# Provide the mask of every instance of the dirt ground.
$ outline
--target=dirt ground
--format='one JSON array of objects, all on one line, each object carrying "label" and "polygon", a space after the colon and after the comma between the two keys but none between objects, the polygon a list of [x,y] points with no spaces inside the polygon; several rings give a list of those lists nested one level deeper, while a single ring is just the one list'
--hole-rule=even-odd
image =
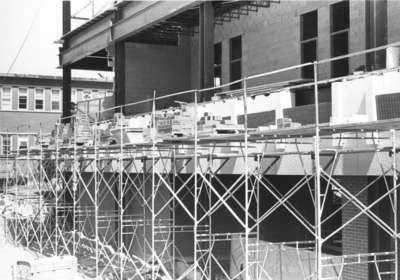
[{"label": "dirt ground", "polygon": [[[0,280],[14,280],[13,275],[13,271],[12,267],[16,264],[17,261],[27,261],[32,263],[39,259],[44,258],[38,254],[28,250],[22,247],[13,245],[6,242],[4,236],[4,228],[3,219],[4,218],[0,217]],[[60,280],[81,280],[88,279],[78,274],[74,275],[69,272],[48,272],[34,278],[34,280],[51,280],[55,279]]]}]

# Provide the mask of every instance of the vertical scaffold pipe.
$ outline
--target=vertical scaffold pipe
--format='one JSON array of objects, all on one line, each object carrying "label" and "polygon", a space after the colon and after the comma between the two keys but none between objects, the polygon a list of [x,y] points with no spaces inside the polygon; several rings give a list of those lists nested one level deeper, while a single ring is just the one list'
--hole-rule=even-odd
[{"label": "vertical scaffold pipe", "polygon": [[[119,163],[119,192],[118,190],[119,198],[119,210],[120,214],[119,219],[119,259],[120,279],[122,280],[123,278],[123,260],[122,260],[124,244],[123,235],[123,220],[124,214],[123,191],[123,165],[124,167],[123,160],[123,151],[124,146],[123,139],[123,124],[121,120],[120,125],[120,144],[119,159],[118,157]],[[122,121],[122,107],[120,107],[120,115]]]},{"label": "vertical scaffold pipe", "polygon": [[[94,153],[94,164],[93,169],[94,175],[93,173],[94,179],[94,200],[95,222],[95,266],[96,279],[98,279],[99,275],[99,261],[100,256],[99,251],[99,209],[98,200],[99,184],[97,172],[98,172],[98,147],[97,134],[97,130],[95,127],[93,135]],[[95,119],[96,124],[97,123],[97,119]]]},{"label": "vertical scaffold pipe", "polygon": [[59,185],[58,187],[59,181],[58,171],[59,167],[59,141],[61,136],[62,139],[62,135],[60,136],[60,128],[61,130],[60,124],[60,120],[58,120],[56,126],[56,142],[55,147],[56,145],[55,158],[55,164],[54,168],[55,174],[55,180],[54,184],[52,184],[53,191],[55,198],[55,247],[54,245],[55,251],[55,255],[58,256],[58,204],[58,191]]},{"label": "vertical scaffold pipe", "polygon": [[72,248],[73,254],[73,256],[76,256],[76,237],[77,231],[76,227],[77,215],[76,206],[77,208],[76,195],[78,186],[77,173],[78,164],[77,153],[77,144],[76,142],[77,138],[77,134],[76,129],[77,131],[78,122],[77,116],[75,113],[73,124],[73,142],[74,140],[73,149],[73,153],[72,172],[73,180],[72,185],[73,203],[72,208],[73,206],[72,213],[73,211],[72,218],[72,230],[73,238],[72,240],[73,244]]},{"label": "vertical scaffold pipe", "polygon": [[249,236],[250,232],[249,221],[249,213],[250,209],[249,204],[249,173],[248,150],[248,125],[247,94],[247,80],[245,77],[243,81],[243,86],[244,90],[243,90],[244,122],[244,153],[245,175],[245,211],[244,216],[245,214],[245,249],[245,280],[250,280],[249,269]]},{"label": "vertical scaffold pipe", "polygon": [[392,137],[392,156],[393,188],[394,189],[393,196],[394,212],[393,217],[394,229],[395,233],[394,242],[395,262],[394,273],[395,275],[394,279],[399,279],[399,259],[398,240],[399,236],[398,235],[398,206],[397,175],[397,171],[396,154],[397,150],[396,139],[396,130],[392,129],[391,131]]},{"label": "vertical scaffold pipe", "polygon": [[318,62],[315,61],[313,65],[314,79],[314,87],[315,109],[315,129],[314,146],[314,150],[315,158],[314,156],[315,176],[315,228],[316,254],[315,269],[316,275],[316,279],[321,280],[322,278],[322,247],[321,224],[321,213],[322,211],[321,206],[321,202],[320,167],[320,142],[319,119],[319,115],[318,82]]},{"label": "vertical scaffold pipe", "polygon": [[197,276],[198,266],[197,251],[197,247],[198,239],[197,241],[198,233],[198,213],[197,209],[199,201],[198,200],[198,145],[197,117],[198,111],[198,91],[197,88],[194,92],[194,119],[193,123],[194,135],[194,210],[194,215],[193,219],[194,219],[193,223],[194,227],[193,232],[194,236],[193,249],[193,280],[199,280]]},{"label": "vertical scaffold pipe", "polygon": [[39,184],[38,182],[39,200],[39,209],[38,207],[39,213],[39,250],[40,254],[43,254],[43,239],[42,224],[44,221],[44,214],[42,210],[44,206],[42,198],[42,186],[44,183],[42,171],[43,161],[43,140],[42,129],[42,125],[40,122],[39,129],[39,142],[40,152],[38,166],[38,178]]},{"label": "vertical scaffold pipe", "polygon": [[155,118],[156,110],[156,90],[153,94],[152,115],[152,129],[151,133],[152,137],[152,157],[151,155],[152,163],[152,179],[151,202],[151,277],[152,280],[156,280],[155,275],[155,198],[156,192],[155,194],[156,189],[155,176],[155,166],[156,160],[155,162],[156,144],[156,116]]}]

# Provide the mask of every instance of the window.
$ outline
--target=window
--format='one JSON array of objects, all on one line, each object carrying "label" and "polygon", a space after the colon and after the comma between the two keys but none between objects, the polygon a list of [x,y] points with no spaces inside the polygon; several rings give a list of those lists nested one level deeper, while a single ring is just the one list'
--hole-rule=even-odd
[{"label": "window", "polygon": [[[242,41],[241,36],[238,36],[231,39],[230,40],[230,82],[241,79],[242,75]],[[230,86],[231,90],[238,89],[242,87],[241,82],[240,82],[233,84]]]},{"label": "window", "polygon": [[2,138],[2,151],[1,151],[3,155],[5,155],[9,153],[11,149],[11,140],[10,135],[3,135]]},{"label": "window", "polygon": [[[318,28],[318,15],[317,10],[301,15],[300,21],[301,20],[300,28],[301,38],[300,46],[301,44],[301,63],[313,62],[317,60],[317,50]],[[313,67],[312,65],[306,66],[301,69],[302,78],[312,79],[314,75],[313,71]]]},{"label": "window", "polygon": [[28,136],[18,136],[18,149],[24,149],[28,148]]},{"label": "window", "polygon": [[71,102],[76,104],[77,102],[77,91],[74,89],[72,89],[71,92]]},{"label": "window", "polygon": [[[331,56],[334,57],[345,55],[349,53],[349,3],[347,0],[336,3],[331,6]],[[332,61],[331,68],[333,77],[337,77],[344,76],[349,74],[349,58],[343,58],[343,59]]]},{"label": "window", "polygon": [[19,88],[18,103],[18,108],[23,110],[27,110],[28,108],[28,92],[27,88]]},{"label": "window", "polygon": [[60,94],[60,90],[57,89],[53,89],[51,95],[51,110],[54,111],[59,111],[60,109],[60,99],[61,95]]},{"label": "window", "polygon": [[42,89],[35,89],[35,110],[44,110],[44,90]]},{"label": "window", "polygon": [[12,108],[12,101],[11,88],[9,87],[3,87],[1,93],[1,109],[4,110],[11,110]]},{"label": "window", "polygon": [[218,43],[214,45],[214,86],[219,86],[221,85],[222,71],[221,67],[222,65],[222,47],[221,43]]}]

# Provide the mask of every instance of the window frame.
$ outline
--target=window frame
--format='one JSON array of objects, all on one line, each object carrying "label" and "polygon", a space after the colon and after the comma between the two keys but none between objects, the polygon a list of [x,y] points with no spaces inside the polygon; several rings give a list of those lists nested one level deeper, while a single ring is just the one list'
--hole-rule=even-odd
[{"label": "window frame", "polygon": [[[45,111],[46,106],[45,101],[45,89],[43,88],[37,87],[39,88],[34,88],[34,111],[41,111],[39,112]],[[36,105],[36,101],[38,100],[42,100],[42,109],[37,109]],[[38,99],[37,97],[38,93],[38,90],[41,90],[42,92],[42,99]]]},{"label": "window frame", "polygon": [[[214,63],[213,67],[214,73],[214,77],[213,81],[214,87],[219,86],[222,84],[222,42],[218,42],[214,44]],[[216,58],[217,57],[215,51],[216,53],[217,47],[220,53],[219,56],[220,61],[217,61]],[[217,69],[219,71],[220,75],[218,76],[216,76]],[[219,78],[218,83],[217,82],[217,77]]]},{"label": "window frame", "polygon": [[[29,92],[28,87],[18,87],[18,103],[17,110],[22,111],[28,111],[29,109]],[[25,96],[26,98],[26,108],[22,108],[20,107],[21,103],[20,100],[21,96]],[[26,93],[22,94],[21,91],[21,89],[26,89]]]},{"label": "window frame", "polygon": [[[12,150],[11,143],[12,145],[11,136],[10,134],[2,134],[1,136],[0,134],[1,145],[1,149],[0,154],[2,155],[6,155]],[[9,145],[4,145],[4,142],[7,138],[8,140],[8,144]],[[5,147],[6,147],[8,146],[8,152],[5,151]]]},{"label": "window frame", "polygon": [[[309,11],[300,15],[300,63],[302,64],[312,62],[318,60],[318,34],[319,36],[318,29],[318,9],[314,9],[314,10]],[[303,39],[304,29],[304,16],[305,16],[312,13],[316,13],[316,30],[317,32],[315,37],[311,37],[306,39]],[[313,61],[305,61],[304,56],[304,45],[308,44],[310,43],[314,43],[315,45],[315,60]],[[310,65],[310,66],[301,67],[301,78],[306,79],[310,78],[311,77],[307,77],[306,72],[309,69],[314,67]]]},{"label": "window frame", "polygon": [[[50,93],[50,111],[53,112],[61,112],[62,108],[61,99],[62,101],[62,96],[61,89],[59,88],[51,88]],[[54,94],[53,93],[54,91],[58,91],[58,96],[59,94],[58,101],[58,109],[53,109],[53,102],[55,102]]]},{"label": "window frame", "polygon": [[[350,5],[349,0],[343,0],[338,2],[337,2],[330,5],[330,26],[329,28],[330,32],[329,36],[330,40],[330,56],[331,58],[338,57],[338,56],[334,56],[334,38],[337,35],[347,34],[347,42],[348,40],[347,49],[347,53],[340,55],[339,56],[349,54],[350,50],[350,37],[349,39],[350,33]],[[349,19],[348,26],[342,29],[334,31],[333,27],[333,23],[334,17],[333,18],[334,10],[334,9],[336,5],[344,3],[345,2],[349,3],[348,4],[348,14]],[[331,62],[330,65],[331,77],[339,77],[344,75],[336,75],[334,69],[339,62],[347,63],[347,70],[345,76],[349,74],[350,74],[350,59],[348,58],[345,58],[337,60]]]},{"label": "window frame", "polygon": [[[242,35],[238,35],[229,39],[229,82],[234,82],[232,81],[240,80],[243,76],[243,66],[242,62],[243,54],[243,46],[242,44],[243,40]],[[238,38],[240,38],[240,46],[241,52],[240,57],[234,58],[233,57],[233,41]],[[238,79],[233,80],[232,76],[232,65],[234,64],[239,64],[240,66],[240,78]],[[235,90],[240,89],[244,86],[242,82],[239,83],[235,83],[230,85],[230,90]]]},{"label": "window frame", "polygon": [[[29,135],[18,135],[17,138],[17,150],[20,150],[21,148],[21,142],[25,142],[25,141],[26,138],[26,148],[29,148]],[[22,140],[20,139],[24,139],[24,140]]]},{"label": "window frame", "polygon": [[[13,104],[12,87],[10,86],[3,86],[0,88],[1,98],[1,107],[0,109],[6,111],[12,111],[13,109]],[[9,98],[10,102],[9,104],[9,108],[4,108],[4,90],[5,88],[9,89]]]}]

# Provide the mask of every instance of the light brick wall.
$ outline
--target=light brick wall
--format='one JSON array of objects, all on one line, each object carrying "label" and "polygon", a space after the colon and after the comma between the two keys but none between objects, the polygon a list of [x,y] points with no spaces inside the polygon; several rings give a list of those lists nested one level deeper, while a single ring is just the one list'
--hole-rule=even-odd
[{"label": "light brick wall", "polygon": [[400,28],[399,30],[400,22],[400,1],[394,0],[388,0],[388,43],[392,43],[395,42],[400,41]]},{"label": "light brick wall", "polygon": [[7,130],[11,132],[16,132],[19,126],[19,132],[32,132],[37,133],[41,128],[43,132],[49,132],[53,129],[55,124],[57,120],[61,115],[60,113],[34,112],[28,112],[19,111],[21,112],[6,111],[4,112],[0,111],[0,128],[0,132],[6,132]]},{"label": "light brick wall", "polygon": [[[343,229],[342,233],[343,255],[349,254],[368,253],[369,248],[368,219],[367,215],[361,215]],[[363,280],[368,279],[368,265],[357,265],[345,266],[343,273],[343,280]],[[364,187],[368,184],[367,177],[365,176],[347,176],[340,179],[340,181],[347,190],[354,195],[356,194]],[[360,210],[351,202],[346,205],[342,211],[342,225],[360,212]],[[357,198],[367,206],[368,200],[368,192],[363,192]],[[346,202],[347,200],[342,201]]]},{"label": "light brick wall", "polygon": [[[154,90],[158,96],[181,91],[188,90],[190,87],[190,50],[186,42],[187,38],[182,38],[183,42],[180,46],[170,46],[127,43],[126,48],[126,103],[138,102],[136,101],[152,98]],[[133,107],[127,107],[128,112],[146,111],[151,110],[151,103]]]},{"label": "light brick wall", "polygon": [[[229,39],[241,34],[243,55],[242,60],[242,76],[247,76],[266,72],[289,66],[300,64],[301,60],[300,39],[300,15],[318,9],[318,59],[325,59],[331,57],[330,26],[330,5],[340,1],[334,0],[325,1],[282,1],[278,4],[272,4],[270,8],[262,8],[256,13],[250,12],[248,16],[242,16],[238,19],[234,19],[229,23],[215,26],[215,42],[222,42],[222,83],[229,83]],[[350,1],[350,16],[349,51],[353,52],[365,49],[365,1]],[[196,87],[198,83],[198,74],[197,70],[198,60],[198,39],[195,35],[191,42],[192,87]],[[263,82],[273,82],[290,80],[300,78],[300,70],[291,70],[271,77]],[[358,66],[365,64],[365,54],[350,60],[350,73]],[[325,64],[320,66],[319,78],[325,78],[330,77],[330,64]]]}]

